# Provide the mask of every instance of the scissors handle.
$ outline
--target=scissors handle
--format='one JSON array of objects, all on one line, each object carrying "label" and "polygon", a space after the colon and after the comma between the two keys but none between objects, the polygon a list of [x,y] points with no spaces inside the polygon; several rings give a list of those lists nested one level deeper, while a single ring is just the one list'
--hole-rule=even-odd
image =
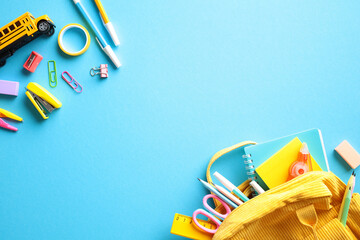
[{"label": "scissors handle", "polygon": [[[203,204],[206,209],[211,213],[216,216],[222,219],[222,220],[226,218],[231,212],[231,210],[228,204],[227,204],[221,199],[215,195],[211,194],[207,194],[203,199]],[[209,206],[207,202],[209,198],[212,198],[218,200],[224,207],[226,211],[226,213],[224,214],[222,214],[216,211],[216,210]]]},{"label": "scissors handle", "polygon": [[[220,226],[221,222],[215,217],[208,212],[202,209],[197,209],[193,214],[193,222],[195,225],[197,227],[203,231],[211,234],[215,234],[218,229]],[[210,220],[216,224],[216,228],[215,229],[211,229],[207,228],[199,223],[197,219],[198,214],[199,215],[202,215],[206,217]]]},{"label": "scissors handle", "polygon": [[[216,216],[223,220],[224,219],[231,213],[231,209],[230,208],[225,202],[215,195],[211,194],[207,194],[203,199],[203,203],[204,207],[210,212],[204,211],[206,210],[200,209],[196,210],[193,214],[193,221],[197,227],[204,231],[209,233],[211,234],[215,234],[219,227],[221,223],[215,216]],[[222,214],[218,212],[214,209],[208,205],[207,201],[210,197],[211,198],[218,200],[224,207],[227,213],[223,214]],[[197,215],[203,215],[216,224],[216,229],[211,229],[207,228],[199,223],[197,220]]]}]

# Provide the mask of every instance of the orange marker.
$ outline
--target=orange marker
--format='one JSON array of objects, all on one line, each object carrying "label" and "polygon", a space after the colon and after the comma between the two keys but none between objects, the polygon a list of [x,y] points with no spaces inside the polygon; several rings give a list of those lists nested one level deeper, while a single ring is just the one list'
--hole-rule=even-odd
[{"label": "orange marker", "polygon": [[312,171],[311,155],[310,154],[306,143],[304,142],[301,147],[299,152],[297,160],[293,163],[292,164],[289,169],[289,176],[287,180],[288,181],[294,178],[307,172]]}]

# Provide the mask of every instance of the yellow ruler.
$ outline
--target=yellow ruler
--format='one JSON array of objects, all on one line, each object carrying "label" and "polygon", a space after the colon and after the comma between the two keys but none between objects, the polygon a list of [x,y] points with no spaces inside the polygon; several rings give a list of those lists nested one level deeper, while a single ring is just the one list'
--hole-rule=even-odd
[{"label": "yellow ruler", "polygon": [[[173,222],[171,230],[171,233],[177,235],[188,238],[198,240],[211,240],[213,236],[211,234],[204,232],[200,230],[194,226],[192,218],[188,216],[176,213]],[[205,227],[211,229],[216,229],[216,225],[208,221],[198,219],[198,222]]]}]

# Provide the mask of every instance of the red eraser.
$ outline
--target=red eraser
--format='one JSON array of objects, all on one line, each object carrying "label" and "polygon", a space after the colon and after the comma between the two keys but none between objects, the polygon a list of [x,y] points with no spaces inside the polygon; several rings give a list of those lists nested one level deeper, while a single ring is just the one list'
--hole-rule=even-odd
[{"label": "red eraser", "polygon": [[34,51],[32,51],[32,52],[27,60],[24,64],[23,67],[27,70],[31,72],[34,72],[39,64],[43,58],[42,56]]},{"label": "red eraser", "polygon": [[345,139],[343,142],[338,145],[335,149],[335,150],[349,165],[352,169],[353,169],[357,168],[360,164],[360,155]]}]

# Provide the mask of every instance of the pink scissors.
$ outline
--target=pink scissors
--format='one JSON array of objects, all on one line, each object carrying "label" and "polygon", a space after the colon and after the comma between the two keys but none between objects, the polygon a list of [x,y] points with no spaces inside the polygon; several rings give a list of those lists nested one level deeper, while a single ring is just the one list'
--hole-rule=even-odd
[{"label": "pink scissors", "polygon": [[[198,227],[202,230],[211,234],[215,234],[221,224],[221,221],[216,218],[217,217],[223,220],[231,213],[231,210],[229,206],[222,200],[218,197],[212,194],[207,194],[203,199],[203,203],[204,207],[209,211],[205,211],[204,209],[197,209],[193,214],[193,221],[197,227]],[[210,197],[211,198],[218,200],[224,207],[227,213],[223,214],[222,214],[218,212],[214,209],[208,205],[207,201]],[[198,215],[202,215],[207,217],[208,218],[213,222],[216,224],[216,229],[210,229],[203,226],[198,222],[197,217]]]}]

